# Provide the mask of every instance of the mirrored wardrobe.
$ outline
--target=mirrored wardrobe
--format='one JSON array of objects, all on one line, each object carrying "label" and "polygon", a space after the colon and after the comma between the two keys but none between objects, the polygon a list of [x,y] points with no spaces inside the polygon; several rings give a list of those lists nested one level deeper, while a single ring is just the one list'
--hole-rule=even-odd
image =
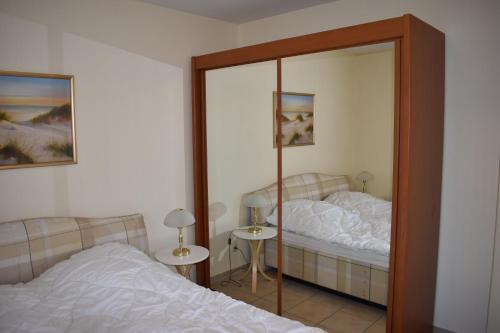
[{"label": "mirrored wardrobe", "polygon": [[332,332],[431,332],[432,324],[438,238],[442,152],[444,63],[444,35],[411,15],[398,18],[257,45],[193,58],[193,128],[196,242],[210,249],[210,260],[197,266],[197,282],[265,310]]}]

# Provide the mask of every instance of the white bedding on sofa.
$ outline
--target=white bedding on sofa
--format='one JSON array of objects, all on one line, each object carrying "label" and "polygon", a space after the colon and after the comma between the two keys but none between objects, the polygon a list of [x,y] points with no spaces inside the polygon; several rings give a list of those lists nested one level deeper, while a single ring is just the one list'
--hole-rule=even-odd
[{"label": "white bedding on sofa", "polygon": [[171,271],[161,264],[153,261],[143,253],[131,246],[117,243],[108,243],[76,254],[70,259],[59,263],[31,282],[24,284],[0,285],[0,332],[212,332],[323,332],[322,330],[306,326],[233,299],[223,294],[199,286]]},{"label": "white bedding on sofa", "polygon": [[[391,202],[376,198],[365,193],[341,191],[333,194],[321,201],[314,201],[302,199],[283,202],[283,230],[294,232],[298,234],[338,244],[353,249],[371,251],[388,256],[390,248],[391,213],[392,207]],[[277,226],[277,210],[275,209],[271,215],[266,218],[267,222]]]}]

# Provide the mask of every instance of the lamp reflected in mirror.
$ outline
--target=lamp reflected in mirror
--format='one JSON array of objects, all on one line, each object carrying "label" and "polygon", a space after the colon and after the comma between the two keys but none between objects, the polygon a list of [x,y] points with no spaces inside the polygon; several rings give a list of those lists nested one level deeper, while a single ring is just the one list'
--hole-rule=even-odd
[{"label": "lamp reflected in mirror", "polygon": [[363,193],[365,193],[366,187],[366,183],[374,179],[374,176],[370,173],[366,171],[363,171],[356,176],[356,180],[360,181],[363,185],[362,190]]},{"label": "lamp reflected in mirror", "polygon": [[258,218],[257,208],[267,207],[267,200],[261,195],[255,194],[249,196],[244,199],[244,205],[251,209],[251,217],[252,227],[248,228],[248,232],[257,235],[262,234],[262,228],[257,226]]}]

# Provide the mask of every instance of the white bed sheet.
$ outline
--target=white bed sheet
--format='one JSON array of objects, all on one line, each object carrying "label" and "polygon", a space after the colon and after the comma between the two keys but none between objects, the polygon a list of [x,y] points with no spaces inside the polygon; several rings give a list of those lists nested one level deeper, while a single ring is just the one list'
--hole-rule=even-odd
[{"label": "white bed sheet", "polygon": [[277,316],[271,313],[233,299],[223,294],[199,286],[171,271],[161,264],[153,261],[144,254],[131,246],[115,243],[110,243],[75,254],[71,259],[59,263],[44,273],[38,278],[26,284],[8,285],[0,285],[0,332],[7,332],[174,332],[324,332],[319,329],[305,326],[298,322]]},{"label": "white bed sheet", "polygon": [[349,247],[345,247],[335,243],[322,240],[297,234],[293,232],[283,231],[282,235],[284,244],[306,249],[310,251],[315,251],[320,254],[332,257],[342,257],[377,266],[388,269],[389,265],[389,257],[375,252],[364,250],[357,250]]},{"label": "white bed sheet", "polygon": [[[316,201],[301,199],[283,202],[283,230],[339,245],[345,248],[350,248],[354,250],[360,250],[371,251],[385,256],[389,256],[390,246],[391,212],[392,206],[390,202],[379,199],[365,193],[351,192],[338,192],[326,198],[322,201]],[[274,209],[273,213],[266,218],[267,222],[277,226],[277,209]]]}]

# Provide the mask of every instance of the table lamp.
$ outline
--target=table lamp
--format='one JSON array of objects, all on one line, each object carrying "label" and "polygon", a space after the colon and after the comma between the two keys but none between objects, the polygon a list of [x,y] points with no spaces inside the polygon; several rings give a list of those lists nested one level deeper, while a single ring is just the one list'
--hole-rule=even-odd
[{"label": "table lamp", "polygon": [[244,205],[252,209],[252,216],[251,218],[253,225],[252,227],[248,228],[248,232],[257,235],[262,233],[262,228],[257,226],[257,222],[258,218],[257,213],[257,208],[261,208],[267,206],[267,200],[261,195],[255,194],[254,194],[247,196],[244,200]]},{"label": "table lamp", "polygon": [[366,171],[363,171],[356,176],[356,180],[361,181],[363,184],[362,192],[365,193],[365,187],[367,182],[374,179],[374,176],[370,173]]},{"label": "table lamp", "polygon": [[183,209],[179,208],[174,210],[167,214],[164,221],[164,225],[168,227],[174,228],[178,228],[179,232],[179,237],[178,235],[179,243],[179,247],[173,250],[173,255],[179,257],[188,256],[190,252],[188,248],[183,247],[183,228],[188,226],[194,224],[195,222],[194,216],[189,212]]}]

